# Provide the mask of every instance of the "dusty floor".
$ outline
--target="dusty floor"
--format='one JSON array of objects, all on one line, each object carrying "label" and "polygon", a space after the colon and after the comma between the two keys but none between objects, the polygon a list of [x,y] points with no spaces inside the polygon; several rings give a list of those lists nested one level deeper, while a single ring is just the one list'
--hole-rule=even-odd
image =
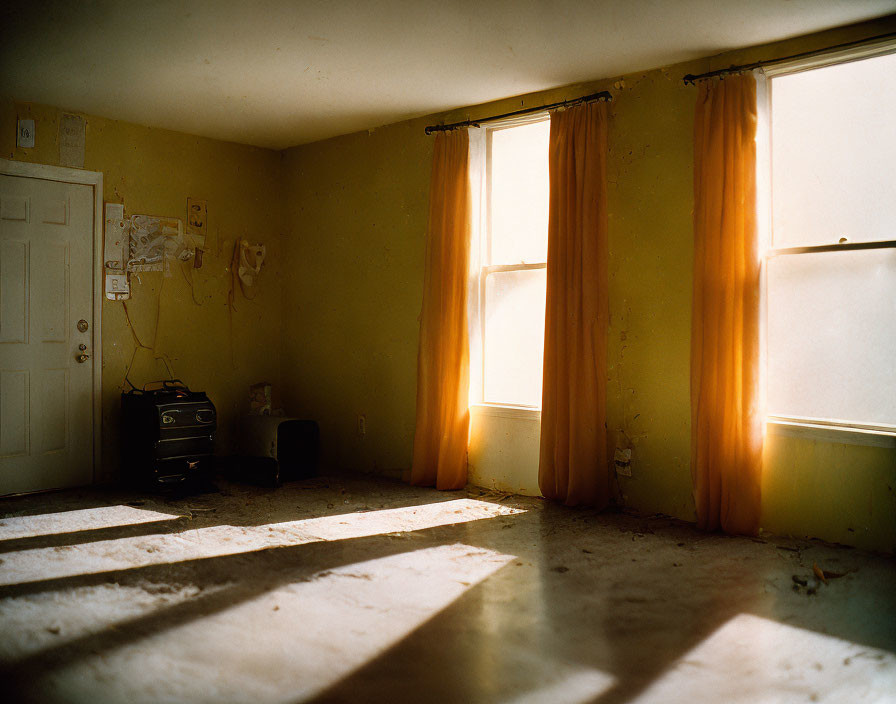
[{"label": "dusty floor", "polygon": [[[689,702],[896,702],[896,566],[892,559],[810,541],[734,538],[699,533],[690,526],[659,517],[647,519],[559,507],[542,501],[471,490],[445,493],[359,476],[339,476],[289,484],[275,491],[220,482],[222,493],[171,501],[106,490],[78,491],[0,500],[0,685],[3,701],[164,702]],[[835,576],[824,585],[812,574],[815,563]]]}]

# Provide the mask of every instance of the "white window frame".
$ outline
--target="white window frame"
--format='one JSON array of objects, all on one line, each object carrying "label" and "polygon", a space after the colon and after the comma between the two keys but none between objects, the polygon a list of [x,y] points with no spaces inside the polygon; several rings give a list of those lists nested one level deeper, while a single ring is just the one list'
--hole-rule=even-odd
[{"label": "white window frame", "polygon": [[[762,268],[763,360],[768,358],[766,326],[767,314],[767,263],[772,257],[851,250],[881,248],[896,248],[896,240],[883,240],[864,242],[793,247],[772,247],[771,181],[772,177],[770,120],[772,107],[773,78],[896,53],[896,39],[888,38],[811,57],[780,62],[762,69],[763,76],[758,78],[757,98],[759,102],[760,124],[757,136],[758,200],[760,236],[764,242]],[[778,435],[842,443],[896,448],[896,425],[863,423],[845,420],[767,414],[766,419],[768,429]]]},{"label": "white window frame", "polygon": [[471,244],[469,298],[468,310],[470,339],[470,405],[489,410],[489,414],[516,418],[540,416],[541,406],[485,401],[485,377],[484,368],[485,346],[485,289],[487,277],[492,273],[546,269],[547,261],[541,262],[513,264],[491,264],[491,162],[492,136],[497,131],[550,120],[550,112],[544,111],[488,122],[470,130],[471,166],[471,188],[473,196],[473,231]]}]

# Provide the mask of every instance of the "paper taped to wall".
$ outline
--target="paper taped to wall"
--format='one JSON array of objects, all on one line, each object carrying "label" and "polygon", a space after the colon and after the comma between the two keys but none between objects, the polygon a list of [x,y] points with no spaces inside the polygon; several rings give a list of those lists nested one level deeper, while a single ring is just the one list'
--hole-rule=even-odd
[{"label": "paper taped to wall", "polygon": [[128,270],[137,272],[150,271],[161,271],[170,274],[169,259],[173,257],[186,261],[192,256],[193,252],[184,246],[183,222],[176,218],[157,217],[144,215],[134,215],[129,219],[130,233]]},{"label": "paper taped to wall", "polygon": [[85,133],[85,123],[83,118],[77,115],[62,113],[59,124],[59,155],[60,165],[78,168],[84,168],[86,138]]},{"label": "paper taped to wall", "polygon": [[241,288],[245,297],[250,299],[255,297],[254,287],[266,255],[266,246],[259,244],[251,244],[243,239],[239,244],[238,274]]}]

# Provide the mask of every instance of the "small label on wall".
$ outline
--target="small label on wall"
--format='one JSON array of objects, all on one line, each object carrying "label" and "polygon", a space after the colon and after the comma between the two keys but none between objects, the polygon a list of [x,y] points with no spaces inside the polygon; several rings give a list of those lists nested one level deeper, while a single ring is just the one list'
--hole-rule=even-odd
[{"label": "small label on wall", "polygon": [[35,127],[33,119],[21,119],[17,121],[17,131],[16,146],[22,148],[33,148],[35,144]]}]

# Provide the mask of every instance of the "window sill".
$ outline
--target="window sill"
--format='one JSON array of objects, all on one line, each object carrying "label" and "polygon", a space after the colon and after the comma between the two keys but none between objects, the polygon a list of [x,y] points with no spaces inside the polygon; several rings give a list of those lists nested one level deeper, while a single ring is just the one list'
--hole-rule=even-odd
[{"label": "window sill", "polygon": [[793,419],[787,419],[776,417],[768,417],[767,422],[768,432],[774,435],[834,443],[896,448],[896,431],[881,430],[824,424],[819,424]]},{"label": "window sill", "polygon": [[470,410],[472,416],[487,416],[514,419],[533,421],[540,421],[542,411],[538,408],[485,403],[471,404]]}]

